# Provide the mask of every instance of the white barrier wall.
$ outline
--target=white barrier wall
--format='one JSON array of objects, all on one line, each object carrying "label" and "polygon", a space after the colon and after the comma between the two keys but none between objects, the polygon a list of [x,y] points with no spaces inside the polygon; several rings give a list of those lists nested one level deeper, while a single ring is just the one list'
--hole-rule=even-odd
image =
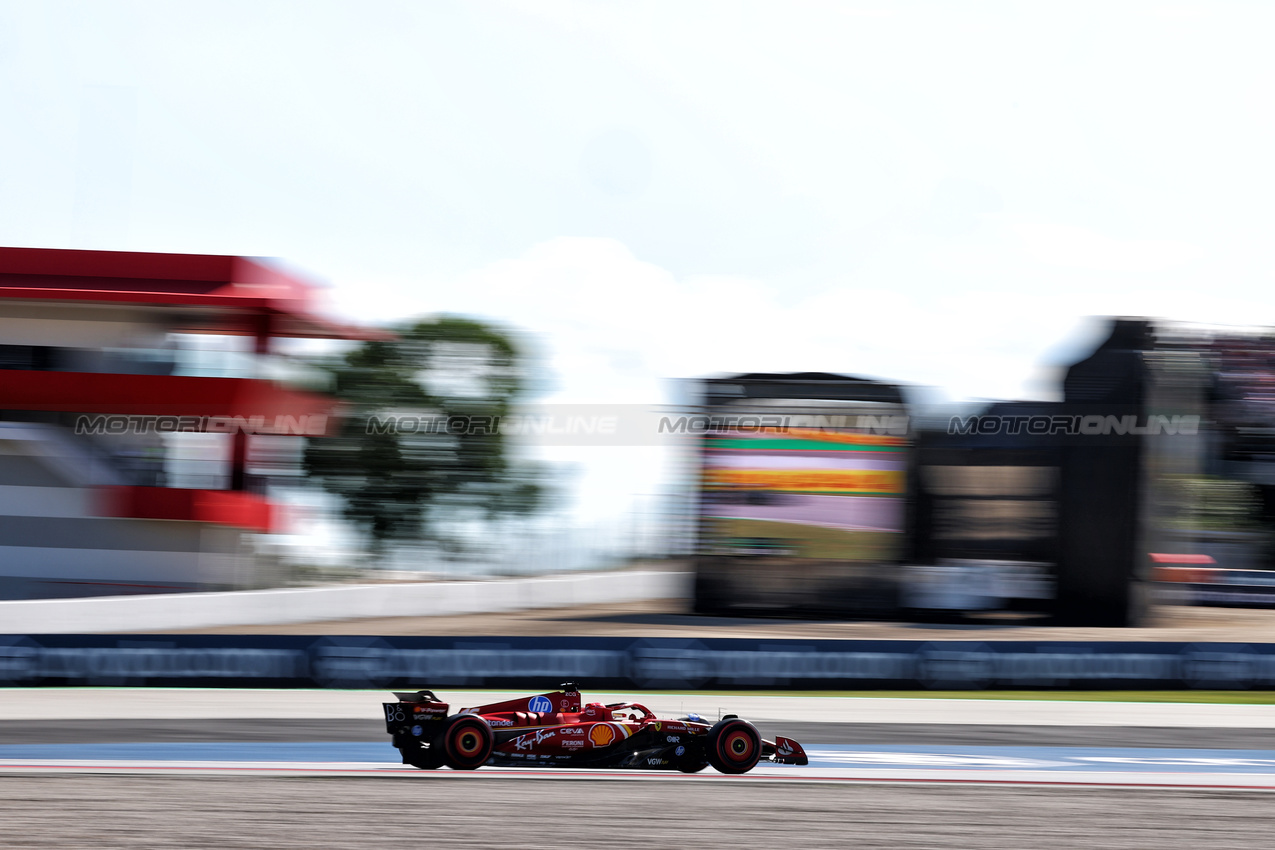
[{"label": "white barrier wall", "polygon": [[434,582],[342,586],[215,593],[168,594],[137,596],[0,601],[0,634],[104,633],[245,625],[264,625],[380,617],[419,617],[563,607],[668,598],[690,598],[692,577],[690,573],[636,570],[486,581]]}]

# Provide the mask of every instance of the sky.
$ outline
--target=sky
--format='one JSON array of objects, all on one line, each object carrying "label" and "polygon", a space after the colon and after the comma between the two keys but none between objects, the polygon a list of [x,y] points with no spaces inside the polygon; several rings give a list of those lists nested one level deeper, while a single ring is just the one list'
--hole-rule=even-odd
[{"label": "sky", "polygon": [[[827,371],[907,381],[947,399],[1052,398],[1059,364],[1094,340],[1085,317],[1121,314],[1235,325],[1275,324],[1275,299],[1267,297],[1275,270],[1275,51],[1269,50],[1275,7],[1267,3],[575,2],[101,2],[0,2],[0,244],[271,256],[326,285],[332,313],[375,324],[441,311],[488,317],[528,334],[551,377],[540,401],[659,403],[675,398],[677,379],[741,371]],[[648,450],[596,450],[573,461],[610,511],[623,510],[624,494],[652,492],[668,472]]]}]

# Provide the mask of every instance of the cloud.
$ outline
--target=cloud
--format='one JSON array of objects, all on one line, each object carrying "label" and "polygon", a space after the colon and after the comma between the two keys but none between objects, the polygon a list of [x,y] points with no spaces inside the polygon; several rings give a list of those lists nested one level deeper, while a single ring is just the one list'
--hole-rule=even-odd
[{"label": "cloud", "polygon": [[364,280],[358,288],[337,286],[338,306],[370,320],[441,311],[488,316],[530,333],[543,349],[560,391],[554,400],[584,402],[658,402],[668,399],[666,379],[749,371],[829,371],[938,385],[961,395],[1013,397],[1022,393],[1039,352],[1064,333],[1085,310],[1067,305],[1066,294],[962,290],[938,294],[889,286],[889,282],[849,284],[800,297],[754,277],[719,275],[677,275],[638,258],[621,243],[613,239],[564,237],[540,243],[519,257],[490,264],[451,279],[414,285],[402,280]]},{"label": "cloud", "polygon": [[[1111,272],[1113,265],[1148,269],[1172,253],[1172,242],[1120,242],[1077,227],[1038,226],[1007,230],[1009,242],[992,232],[984,249],[999,260],[996,265],[946,272],[920,256],[921,267],[906,267],[907,255],[924,253],[915,243],[904,243],[869,280],[850,281],[813,294],[796,295],[757,277],[677,274],[640,258],[615,239],[562,237],[537,244],[518,257],[491,263],[459,275],[431,281],[374,278],[334,289],[342,308],[366,318],[388,319],[439,311],[484,316],[528,333],[553,377],[553,391],[538,402],[648,404],[674,402],[678,397],[669,380],[748,371],[828,371],[931,386],[950,399],[1049,397],[1057,392],[1057,375],[1043,371],[1058,364],[1059,346],[1085,326],[1089,315],[1149,315],[1201,321],[1240,323],[1256,319],[1255,305],[1240,295],[1183,281],[1140,280],[1138,286],[1119,285],[1129,272]],[[680,474],[675,460],[652,449],[569,447],[544,451],[539,457],[576,469],[571,487],[576,516],[621,515],[634,494],[661,492]],[[1105,272],[1091,275],[1057,267],[1042,270],[1042,260],[1017,251],[1015,239],[1026,231],[1073,263],[1106,264]],[[919,269],[950,284],[924,288],[902,284]],[[1072,362],[1085,352],[1069,351]]]},{"label": "cloud", "polygon": [[1010,224],[1010,229],[1017,237],[1023,251],[1032,259],[1047,264],[1092,271],[1135,273],[1153,273],[1181,267],[1201,258],[1204,252],[1199,246],[1184,242],[1165,240],[1120,240],[1088,228],[1055,223],[1021,221]]}]

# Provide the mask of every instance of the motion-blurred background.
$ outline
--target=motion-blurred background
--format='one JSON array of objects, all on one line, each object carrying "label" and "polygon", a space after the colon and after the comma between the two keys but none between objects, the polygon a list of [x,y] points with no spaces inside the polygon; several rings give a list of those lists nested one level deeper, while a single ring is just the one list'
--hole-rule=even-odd
[{"label": "motion-blurred background", "polygon": [[653,566],[691,574],[697,611],[889,617],[1005,611],[1062,622],[1131,626],[1157,599],[1266,606],[1275,558],[1275,352],[1269,299],[1274,63],[1263,41],[1271,11],[1241,4],[985,5],[463,3],[224,3],[211,10],[160,3],[0,3],[0,154],[0,387],[0,598],[17,599],[535,575]]}]

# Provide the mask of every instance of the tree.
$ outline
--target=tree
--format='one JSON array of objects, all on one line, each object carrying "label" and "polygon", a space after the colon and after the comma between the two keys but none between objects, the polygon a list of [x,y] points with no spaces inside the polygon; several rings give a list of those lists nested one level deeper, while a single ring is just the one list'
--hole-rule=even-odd
[{"label": "tree", "polygon": [[309,440],[304,457],[305,472],[343,500],[343,515],[367,533],[372,556],[380,557],[393,542],[430,541],[449,551],[458,548],[455,526],[533,512],[543,504],[546,490],[542,471],[533,465],[515,462],[498,424],[510,411],[527,383],[527,358],[509,334],[491,325],[465,318],[446,316],[418,322],[398,330],[395,340],[367,342],[336,361],[322,364],[334,377],[335,393],[348,407],[336,434]]}]

